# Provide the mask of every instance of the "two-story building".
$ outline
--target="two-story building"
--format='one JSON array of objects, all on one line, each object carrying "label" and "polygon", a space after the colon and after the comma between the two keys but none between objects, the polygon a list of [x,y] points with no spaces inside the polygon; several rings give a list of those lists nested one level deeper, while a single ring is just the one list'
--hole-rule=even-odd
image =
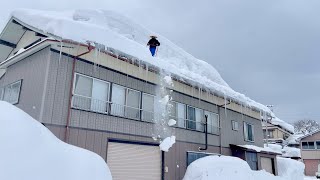
[{"label": "two-story building", "polygon": [[305,174],[308,176],[315,176],[315,174],[318,170],[318,166],[320,165],[320,130],[316,131],[307,135],[303,136],[298,139],[300,139],[301,157],[305,165]]},{"label": "two-story building", "polygon": [[262,124],[264,139],[265,143],[277,144],[284,145],[284,143],[294,132],[290,129],[279,125],[275,125],[275,124],[269,121],[268,123],[263,123],[263,126]]},{"label": "two-story building", "polygon": [[[22,109],[49,129],[59,138],[68,143],[93,151],[105,159],[115,179],[178,179],[182,179],[189,164],[200,157],[217,154],[226,155],[236,154],[238,145],[251,145],[263,147],[263,134],[259,106],[244,107],[238,99],[224,95],[229,87],[214,88],[208,80],[207,84],[195,83],[197,79],[188,78],[189,70],[184,77],[174,69],[169,69],[174,65],[168,64],[168,70],[173,80],[173,87],[161,87],[161,64],[153,63],[135,56],[135,49],[117,48],[126,43],[132,43],[138,35],[146,35],[147,30],[135,36],[126,35],[119,37],[111,33],[129,30],[133,32],[141,32],[144,27],[136,26],[127,27],[130,21],[124,18],[97,11],[94,17],[87,13],[66,13],[19,10],[15,11],[0,36],[0,99],[11,103]],[[171,108],[169,118],[177,121],[174,127],[160,125],[161,129],[167,134],[176,136],[176,142],[168,152],[162,152],[159,148],[159,126],[156,122],[158,103],[159,88],[165,88],[170,94],[171,98],[169,103]],[[267,169],[276,174],[276,163],[274,154],[266,152],[259,152],[241,147],[241,157],[247,161],[252,169]],[[101,25],[94,24],[100,15],[107,24],[119,27],[114,29]],[[206,116],[208,121],[208,134],[204,133],[204,120]],[[163,38],[162,46],[176,47]],[[161,58],[154,58],[153,61],[161,61]],[[98,42],[101,37],[99,44],[85,41],[93,41]],[[137,49],[141,49],[140,44],[136,43]],[[92,37],[98,37],[98,39],[87,39]],[[196,63],[203,64],[199,59]],[[197,80],[207,79],[203,77]],[[244,97],[238,93],[238,97]],[[82,34],[77,32],[88,32]]]}]

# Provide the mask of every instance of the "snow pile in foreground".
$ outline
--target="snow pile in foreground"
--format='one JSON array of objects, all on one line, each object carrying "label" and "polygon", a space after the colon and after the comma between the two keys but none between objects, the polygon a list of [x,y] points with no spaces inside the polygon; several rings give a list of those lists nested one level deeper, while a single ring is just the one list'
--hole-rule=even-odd
[{"label": "snow pile in foreground", "polygon": [[57,138],[46,128],[27,114],[7,102],[0,101],[0,140],[1,144],[0,153],[0,179],[7,180],[19,180],[23,179],[34,180],[68,180],[72,179],[81,180],[112,180],[111,174],[107,165],[103,159],[95,153],[64,143]]},{"label": "snow pile in foreground", "polygon": [[236,157],[224,156],[206,156],[208,157],[201,158],[195,161],[188,166],[187,171],[183,180],[287,180],[273,175],[265,171],[252,171],[249,166],[246,162]]},{"label": "snow pile in foreground", "polygon": [[[135,23],[131,20],[115,12],[102,10],[77,10],[60,12],[52,11],[42,11],[22,9],[13,12],[12,16],[21,21],[41,31],[55,36],[62,39],[72,40],[83,43],[90,41],[96,42],[104,45],[117,51],[128,54],[143,61],[156,66],[190,81],[196,85],[202,86],[205,89],[209,89],[222,96],[242,104],[245,106],[255,107],[261,110],[271,113],[270,109],[263,105],[252,100],[244,95],[233,90],[229,86],[222,78],[215,68],[206,62],[198,59],[194,57],[167,39]],[[146,45],[150,35],[157,35],[161,45],[159,49],[157,57],[152,57]]]},{"label": "snow pile in foreground", "polygon": [[287,158],[277,157],[277,162],[278,172],[279,176],[280,176],[289,180],[303,180],[304,178],[304,173],[305,165],[301,162]]}]

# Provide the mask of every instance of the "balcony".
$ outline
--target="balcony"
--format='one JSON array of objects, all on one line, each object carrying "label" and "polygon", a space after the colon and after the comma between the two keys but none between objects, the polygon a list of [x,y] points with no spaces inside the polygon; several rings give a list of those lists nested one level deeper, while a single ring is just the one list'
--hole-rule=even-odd
[{"label": "balcony", "polygon": [[[77,95],[73,95],[72,100],[72,108],[75,109],[88,111],[102,114],[120,117],[126,118],[128,119],[141,121],[151,123],[155,123],[160,122],[160,120],[164,118],[161,114],[148,111],[139,108],[118,104],[112,102],[104,101],[87,97]],[[173,117],[169,116],[165,118],[174,119],[177,124],[171,127],[186,129],[195,131],[204,132],[204,115],[202,121],[196,121],[188,119]],[[208,124],[208,133],[218,135],[220,134],[220,128],[212,125]]]}]

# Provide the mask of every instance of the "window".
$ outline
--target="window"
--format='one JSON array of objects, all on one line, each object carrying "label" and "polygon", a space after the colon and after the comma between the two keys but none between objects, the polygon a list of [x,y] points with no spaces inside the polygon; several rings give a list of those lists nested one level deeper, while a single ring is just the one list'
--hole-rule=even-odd
[{"label": "window", "polygon": [[76,74],[75,78],[73,94],[73,100],[72,104],[74,108],[77,108],[87,110],[91,110],[96,112],[107,113],[108,111],[109,95],[110,83],[100,80],[82,75],[78,74]]},{"label": "window", "polygon": [[190,129],[201,131],[203,131],[203,123],[201,122],[203,118],[203,110],[189,106],[187,106],[187,128]]},{"label": "window", "polygon": [[219,133],[219,118],[218,114],[207,111],[204,111],[204,114],[208,116],[208,120],[207,118],[208,124],[208,133],[217,134]]},{"label": "window", "polygon": [[0,100],[3,100],[4,88],[0,88]]},{"label": "window", "polygon": [[187,152],[187,166],[188,166],[193,162],[196,160],[207,156],[214,155],[214,154],[203,153],[193,152]]},{"label": "window", "polygon": [[244,131],[245,141],[254,141],[254,126],[251,124],[244,122]]},{"label": "window", "polygon": [[316,148],[319,149],[320,149],[320,141],[316,141]]},{"label": "window", "polygon": [[246,156],[246,160],[252,170],[258,170],[258,166],[257,153],[250,152],[246,152],[245,154]]},{"label": "window", "polygon": [[155,105],[154,96],[147,94],[143,93],[142,100],[142,120],[150,122],[153,122],[154,118],[154,107]]},{"label": "window", "polygon": [[[302,149],[315,149],[315,142],[302,142]],[[317,143],[317,148],[318,146],[318,141]]]},{"label": "window", "polygon": [[237,121],[233,120],[231,121],[232,125],[232,130],[237,131],[239,130],[239,123]]},{"label": "window", "polygon": [[176,102],[171,101],[169,105],[169,118],[176,120],[177,124],[175,124],[179,127],[184,128],[186,127],[186,106],[184,104]]},{"label": "window", "polygon": [[140,105],[141,93],[138,91],[126,88],[125,87],[114,84],[112,88],[112,97],[111,114],[119,116],[124,116],[130,118],[136,119],[140,119]]},{"label": "window", "polygon": [[2,96],[2,100],[6,101],[12,104],[17,104],[19,101],[20,92],[21,88],[22,80],[18,80],[20,81],[15,82],[4,87],[0,95]]}]

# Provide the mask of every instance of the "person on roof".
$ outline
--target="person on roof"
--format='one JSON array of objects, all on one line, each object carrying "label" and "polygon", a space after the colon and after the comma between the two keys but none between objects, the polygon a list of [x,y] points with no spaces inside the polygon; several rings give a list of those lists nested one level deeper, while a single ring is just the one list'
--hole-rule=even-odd
[{"label": "person on roof", "polygon": [[150,51],[153,57],[154,56],[155,56],[157,50],[157,46],[160,46],[160,42],[156,39],[157,37],[153,35],[149,37],[151,38],[149,41],[147,45],[149,46]]}]

